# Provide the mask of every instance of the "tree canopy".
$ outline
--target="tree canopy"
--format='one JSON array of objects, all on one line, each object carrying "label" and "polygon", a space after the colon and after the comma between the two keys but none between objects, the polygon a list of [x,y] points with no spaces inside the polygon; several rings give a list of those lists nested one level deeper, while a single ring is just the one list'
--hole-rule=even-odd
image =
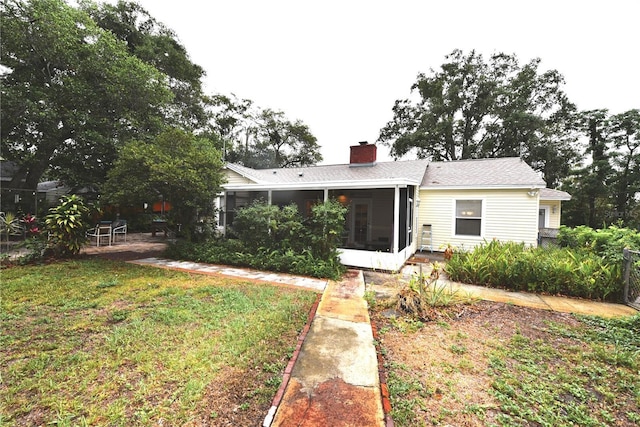
[{"label": "tree canopy", "polygon": [[137,3],[120,0],[116,5],[105,3],[98,4],[90,0],[80,1],[80,8],[89,14],[99,27],[110,32],[119,40],[124,42],[130,54],[159,70],[167,76],[167,83],[174,96],[169,107],[165,112],[168,125],[191,129],[197,129],[205,126],[207,119],[204,106],[206,99],[202,91],[202,80],[205,75],[203,68],[191,61],[186,49],[179,41],[174,31],[159,22]]},{"label": "tree canopy", "polygon": [[570,175],[563,183],[562,188],[573,195],[572,200],[566,204],[563,215],[565,223],[572,226],[585,225],[595,228],[608,224],[620,222],[630,226],[640,226],[640,150],[640,110],[634,109],[618,114],[611,114],[605,108],[580,112],[578,130],[588,141],[585,147],[582,164],[572,170]]},{"label": "tree canopy", "polygon": [[[2,3],[1,73],[3,105],[1,111],[2,127],[1,132],[3,158],[18,163],[19,169],[10,187],[35,189],[42,176],[59,179],[72,186],[100,186],[117,155],[119,147],[127,140],[152,138],[170,124],[192,129],[202,120],[203,112],[199,79],[203,74],[202,69],[190,62],[183,47],[176,41],[173,33],[156,23],[145,11],[135,4],[121,2],[117,6],[105,5],[100,7],[84,2],[82,8],[75,8],[60,0],[7,0]],[[94,15],[101,27],[88,12]]]},{"label": "tree canopy", "polygon": [[284,112],[256,107],[251,100],[219,94],[213,97],[210,112],[213,118],[214,126],[213,130],[224,142],[225,159],[249,167],[260,169],[268,168],[293,167],[312,165],[321,161],[320,147],[315,136],[311,132],[308,126],[300,120],[291,121],[285,116]]},{"label": "tree canopy", "polygon": [[218,136],[222,144],[221,148],[224,160],[228,160],[228,153],[230,154],[233,162],[238,162],[237,147],[241,145],[241,141],[248,141],[251,130],[250,124],[254,113],[253,101],[246,99],[239,99],[233,94],[228,95],[222,94],[215,94],[209,98],[208,109],[208,113],[211,118],[210,123],[210,132]]},{"label": "tree canopy", "polygon": [[411,89],[415,99],[397,100],[393,108],[394,118],[380,130],[379,141],[390,146],[392,156],[398,158],[414,150],[420,158],[429,158],[437,161],[493,157],[521,156],[536,169],[543,172],[548,183],[557,184],[576,156],[571,122],[575,107],[568,100],[562,89],[563,77],[555,70],[539,72],[539,58],[521,65],[515,55],[493,54],[486,60],[474,50],[467,54],[455,49],[446,59],[440,70],[419,74]]},{"label": "tree canopy", "polygon": [[128,206],[164,199],[171,202],[176,221],[185,225],[192,223],[192,218],[198,213],[211,214],[212,203],[221,186],[223,178],[220,154],[212,140],[198,137],[179,129],[171,129],[164,132],[151,141],[132,140],[123,147],[113,167],[108,173],[108,179],[104,186],[105,202]]},{"label": "tree canopy", "polygon": [[266,109],[261,111],[257,118],[253,144],[251,148],[243,153],[246,166],[257,168],[281,168],[313,165],[322,160],[316,137],[312,135],[310,129],[301,120],[291,121],[286,118],[283,112]]}]

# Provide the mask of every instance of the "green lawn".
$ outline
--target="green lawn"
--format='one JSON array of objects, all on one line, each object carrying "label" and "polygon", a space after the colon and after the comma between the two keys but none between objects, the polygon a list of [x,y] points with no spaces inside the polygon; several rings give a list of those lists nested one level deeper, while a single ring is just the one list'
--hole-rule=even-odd
[{"label": "green lawn", "polygon": [[183,425],[260,423],[280,383],[282,372],[296,344],[297,335],[304,325],[310,308],[316,297],[315,293],[265,285],[184,273],[101,260],[77,260],[41,266],[17,267],[1,271],[0,402],[0,425]]}]

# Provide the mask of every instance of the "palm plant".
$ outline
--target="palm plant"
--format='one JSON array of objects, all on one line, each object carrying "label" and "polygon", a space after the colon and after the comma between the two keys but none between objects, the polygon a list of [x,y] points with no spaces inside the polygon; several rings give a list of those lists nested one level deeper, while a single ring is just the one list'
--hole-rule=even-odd
[{"label": "palm plant", "polygon": [[[0,236],[4,235],[6,237],[7,247],[8,249],[10,236],[15,235],[20,235],[22,230],[20,223],[20,219],[14,214],[10,212],[5,213],[0,213]],[[1,243],[1,237],[0,239],[0,245]]]}]

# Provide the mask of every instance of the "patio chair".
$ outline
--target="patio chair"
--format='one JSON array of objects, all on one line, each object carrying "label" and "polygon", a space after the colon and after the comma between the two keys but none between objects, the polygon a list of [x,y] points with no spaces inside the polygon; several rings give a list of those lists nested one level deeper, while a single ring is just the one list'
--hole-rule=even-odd
[{"label": "patio chair", "polygon": [[116,236],[119,235],[123,235],[124,237],[124,242],[126,242],[127,230],[127,221],[125,220],[117,220],[112,223],[112,228],[113,242],[117,241],[116,240]]},{"label": "patio chair", "polygon": [[88,231],[86,235],[90,238],[95,236],[96,240],[96,246],[99,247],[100,245],[101,239],[106,238],[109,246],[111,246],[112,240],[111,228],[111,224],[97,224],[94,229]]}]

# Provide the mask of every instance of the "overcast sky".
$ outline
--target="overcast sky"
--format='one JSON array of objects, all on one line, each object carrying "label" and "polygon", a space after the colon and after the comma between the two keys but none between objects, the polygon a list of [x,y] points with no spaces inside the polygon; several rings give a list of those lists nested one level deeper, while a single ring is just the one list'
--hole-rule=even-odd
[{"label": "overcast sky", "polygon": [[[252,100],[260,107],[284,111],[288,119],[300,119],[309,126],[321,146],[325,164],[348,163],[349,146],[364,140],[375,143],[379,131],[391,118],[394,101],[408,96],[418,73],[439,68],[447,54],[457,47],[465,52],[475,49],[486,57],[495,52],[515,53],[522,64],[536,57],[542,58],[541,70],[555,69],[565,76],[567,96],[581,109],[608,108],[613,114],[640,107],[640,32],[640,0],[579,1],[559,0],[517,1],[478,0],[452,1],[353,1],[213,0],[137,0],[151,15],[175,31],[194,61],[206,70],[205,89],[207,93],[232,93]],[[379,160],[388,159],[388,147],[378,145]]]}]

